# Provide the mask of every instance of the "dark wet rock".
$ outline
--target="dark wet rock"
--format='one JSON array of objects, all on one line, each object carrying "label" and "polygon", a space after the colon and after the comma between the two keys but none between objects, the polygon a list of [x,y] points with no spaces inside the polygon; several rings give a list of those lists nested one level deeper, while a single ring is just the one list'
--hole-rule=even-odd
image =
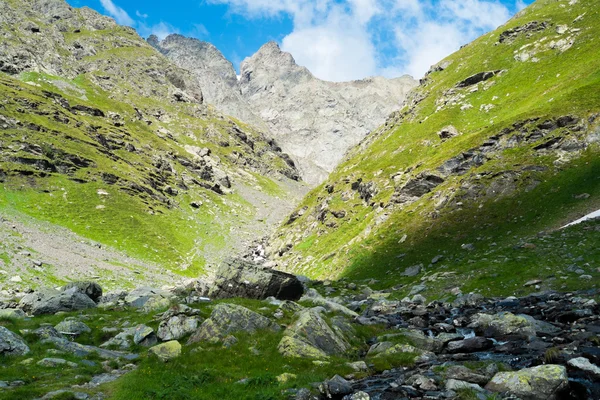
[{"label": "dark wet rock", "polygon": [[512,28],[505,31],[500,34],[499,39],[499,43],[505,43],[509,44],[513,42],[519,35],[528,34],[541,31],[545,29],[549,26],[549,23],[545,21],[532,21],[523,25]]},{"label": "dark wet rock", "polygon": [[319,385],[319,391],[327,398],[339,398],[346,395],[353,393],[352,385],[345,379],[338,375],[335,375],[334,377],[326,381]]},{"label": "dark wet rock", "polygon": [[493,71],[487,71],[478,73],[471,76],[458,83],[455,87],[461,88],[468,87],[487,80],[501,73],[503,70],[495,70]]},{"label": "dark wet rock", "polygon": [[489,339],[482,337],[476,337],[472,338],[449,342],[447,346],[447,351],[450,353],[469,353],[482,351],[490,349],[493,347],[493,342]]},{"label": "dark wet rock", "polygon": [[266,268],[248,261],[239,259],[230,259],[223,262],[217,272],[215,282],[209,293],[209,297],[217,299],[235,297],[241,297],[253,299],[265,299],[272,296],[281,300],[298,300],[302,295],[304,291],[304,287],[297,277],[293,275],[271,269]]}]

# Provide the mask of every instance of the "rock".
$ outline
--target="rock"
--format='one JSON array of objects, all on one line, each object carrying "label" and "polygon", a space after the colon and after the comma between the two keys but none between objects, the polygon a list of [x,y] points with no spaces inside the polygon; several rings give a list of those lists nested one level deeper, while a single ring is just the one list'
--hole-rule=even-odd
[{"label": "rock", "polygon": [[78,367],[78,364],[64,360],[65,359],[55,358],[45,358],[37,362],[37,365],[45,367],[63,367],[67,366],[71,368],[75,368]]},{"label": "rock", "polygon": [[437,134],[443,142],[444,141],[454,137],[458,136],[461,134],[454,126],[450,125],[448,125],[440,130]]},{"label": "rock", "polygon": [[278,346],[279,352],[285,356],[290,357],[323,358],[332,355],[340,355],[346,352],[350,346],[344,337],[339,333],[331,329],[316,309],[309,309],[299,312],[298,317],[294,324],[287,328]]},{"label": "rock", "polygon": [[20,307],[34,315],[53,314],[60,311],[73,311],[87,309],[96,307],[96,303],[88,296],[80,292],[78,288],[74,287],[61,292],[46,290],[32,293],[23,297],[19,303]]},{"label": "rock", "polygon": [[70,335],[76,337],[82,334],[91,332],[91,329],[85,324],[77,319],[72,317],[69,317],[64,320],[55,326],[56,331],[62,334]]},{"label": "rock", "polygon": [[452,303],[453,307],[476,306],[480,305],[484,301],[484,297],[480,294],[476,293],[467,293],[469,294],[459,295]]},{"label": "rock", "polygon": [[591,363],[587,358],[583,357],[577,357],[579,358],[574,358],[568,361],[568,365],[575,368],[583,371],[589,374],[594,377],[596,381],[600,380],[600,368],[596,365]]},{"label": "rock", "polygon": [[543,280],[537,279],[533,280],[531,280],[526,282],[523,286],[526,287],[537,285],[543,282],[541,281]]},{"label": "rock", "polygon": [[79,292],[80,292],[86,295],[96,303],[98,303],[101,297],[102,297],[103,291],[100,285],[94,282],[91,282],[73,282],[69,283],[62,288],[63,291],[68,290],[72,288],[77,288]]},{"label": "rock", "polygon": [[483,392],[484,390],[480,385],[459,380],[453,379],[448,379],[445,386],[446,390],[456,391],[463,390],[473,390],[479,392]]},{"label": "rock", "polygon": [[561,331],[561,329],[548,322],[538,320],[528,315],[524,314],[518,314],[517,317],[523,318],[527,320],[531,325],[532,323],[533,328],[538,335],[542,334],[543,335],[553,336],[559,334]]},{"label": "rock", "polygon": [[5,309],[0,309],[0,319],[21,319],[25,317],[27,315],[20,309],[16,309],[9,308]]},{"label": "rock", "polygon": [[127,328],[112,338],[105,342],[99,346],[103,348],[113,347],[117,347],[123,350],[127,350],[127,349],[131,348],[133,339],[134,331],[135,333],[135,328]]},{"label": "rock", "polygon": [[367,357],[383,357],[388,356],[399,353],[411,353],[415,354],[415,360],[423,361],[428,360],[435,358],[435,354],[415,347],[411,345],[405,344],[395,344],[391,342],[381,342],[375,344],[371,346],[367,354]]},{"label": "rock", "polygon": [[147,347],[152,346],[157,343],[157,338],[155,333],[153,329],[145,325],[141,324],[135,327],[133,338],[134,343],[143,346]]},{"label": "rock", "polygon": [[337,398],[353,393],[352,385],[345,379],[338,375],[336,375],[332,378],[322,383],[319,387],[319,391],[327,398]]},{"label": "rock", "polygon": [[448,353],[469,353],[487,350],[493,347],[493,342],[487,338],[481,337],[472,337],[474,338],[465,339],[457,341],[452,341],[448,343],[447,348]]},{"label": "rock", "polygon": [[460,82],[455,86],[458,88],[463,88],[474,85],[478,83],[489,79],[501,73],[503,70],[495,70],[493,71],[487,71],[478,73],[471,76]]},{"label": "rock", "polygon": [[5,356],[21,356],[29,353],[30,349],[29,348],[22,338],[12,332],[6,328],[0,325],[0,355]]},{"label": "rock", "polygon": [[418,264],[407,268],[405,270],[402,274],[404,276],[413,277],[418,275],[421,271],[423,267],[423,265],[422,264]]},{"label": "rock", "polygon": [[229,304],[217,304],[214,308],[209,319],[205,320],[198,329],[189,339],[188,344],[195,343],[201,341],[209,341],[213,342],[221,340],[231,333],[242,331],[252,333],[259,330],[268,329],[275,331],[280,329],[278,325],[273,322],[268,318],[239,305]]},{"label": "rock", "polygon": [[526,400],[552,400],[557,399],[558,393],[568,386],[568,380],[566,368],[563,366],[549,364],[551,365],[543,365],[531,368],[526,368],[519,371],[511,372],[498,372],[485,387],[485,389],[494,392],[507,392]]},{"label": "rock", "polygon": [[74,342],[72,342],[64,338],[51,337],[45,340],[45,341],[54,345],[60,350],[73,354],[78,357],[86,357],[92,354],[97,354],[100,358],[107,359],[117,359],[121,358],[127,360],[133,360],[138,358],[138,354],[132,354],[103,349],[98,347],[88,345],[84,345]]},{"label": "rock", "polygon": [[277,382],[281,383],[279,384],[284,384],[297,378],[297,375],[289,373],[284,373],[276,377]]},{"label": "rock", "polygon": [[271,296],[281,300],[298,300],[304,292],[304,288],[301,282],[293,275],[271,269],[267,269],[247,261],[239,259],[230,259],[223,262],[216,273],[216,278],[214,284],[210,290],[209,297],[218,299],[222,298],[239,297],[254,299],[265,299]]},{"label": "rock", "polygon": [[157,333],[158,338],[162,341],[177,340],[196,331],[202,320],[198,317],[189,317],[184,314],[180,314],[172,316],[166,320],[161,321],[158,328]]},{"label": "rock", "polygon": [[510,335],[525,339],[531,339],[535,337],[536,333],[534,323],[530,320],[521,316],[517,316],[509,312],[502,312],[494,315],[484,314],[477,314],[473,316],[469,327],[473,328],[489,337],[500,337]]},{"label": "rock", "polygon": [[149,352],[157,356],[161,361],[166,362],[171,360],[180,356],[182,347],[178,341],[174,340],[161,344],[160,344],[150,348]]},{"label": "rock", "polygon": [[90,398],[88,394],[83,392],[75,392],[68,390],[55,390],[57,391],[52,391],[46,394],[39,399],[42,400],[63,399],[86,400]]},{"label": "rock", "polygon": [[355,393],[350,396],[349,400],[369,400],[372,398],[367,393],[360,391],[356,393]]},{"label": "rock", "polygon": [[356,372],[361,372],[368,371],[369,369],[368,365],[363,361],[357,361],[355,362],[350,362],[346,364]]},{"label": "rock", "polygon": [[149,287],[140,287],[135,289],[127,295],[124,299],[126,304],[132,307],[139,308],[143,308],[149,300],[152,300],[156,306],[156,302],[161,302],[165,299],[169,299],[173,296],[167,292],[162,290]]},{"label": "rock", "polygon": [[339,313],[351,318],[357,318],[359,315],[355,312],[340,304],[326,298],[320,297],[304,297],[300,300],[309,301],[316,305],[324,307],[328,311],[336,313]]},{"label": "rock", "polygon": [[[448,367],[445,372],[445,377],[450,380],[463,381],[474,383],[480,385],[485,385],[489,380],[489,378],[483,375],[474,372],[468,368],[461,365],[457,365]],[[447,390],[457,390],[455,389],[450,389],[446,386]]]}]

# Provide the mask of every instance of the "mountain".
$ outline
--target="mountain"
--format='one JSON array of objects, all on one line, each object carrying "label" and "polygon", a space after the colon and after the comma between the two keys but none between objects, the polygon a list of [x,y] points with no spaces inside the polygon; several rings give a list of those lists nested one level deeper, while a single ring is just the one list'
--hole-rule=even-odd
[{"label": "mountain", "polygon": [[196,276],[230,253],[242,250],[279,220],[306,190],[292,161],[261,131],[226,116],[204,103],[201,83],[195,76],[173,64],[130,29],[87,8],[73,8],[62,0],[0,1],[0,148],[0,205],[3,217],[0,232],[3,253],[0,280],[14,279],[15,286],[35,286],[50,282],[57,285],[70,279],[97,276],[107,287],[132,285],[134,281],[170,282],[182,276]]},{"label": "mountain", "polygon": [[255,54],[241,63],[239,82],[233,67],[215,47],[208,43],[178,35],[171,35],[159,42],[155,36],[148,41],[180,67],[189,71],[197,78],[204,90],[206,102],[241,120],[265,129],[295,162],[304,181],[314,186],[322,182],[335,167],[349,149],[356,145],[372,130],[384,122],[390,113],[400,108],[408,92],[418,83],[409,76],[388,80],[379,76],[358,81],[337,83],[323,81],[313,76],[307,68],[297,65],[291,54],[282,51],[275,42],[267,43]]},{"label": "mountain", "polygon": [[539,281],[548,289],[570,290],[590,286],[590,279],[598,279],[597,225],[580,225],[560,231],[564,224],[600,208],[600,55],[596,41],[600,34],[600,19],[594,1],[560,1],[539,0],[500,28],[483,36],[433,66],[401,110],[349,152],[325,182],[310,193],[271,239],[268,253],[277,267],[316,278],[376,279],[382,285],[403,284],[407,294],[415,284],[422,284],[427,296],[456,291],[480,291],[486,295],[519,293],[526,281]]}]

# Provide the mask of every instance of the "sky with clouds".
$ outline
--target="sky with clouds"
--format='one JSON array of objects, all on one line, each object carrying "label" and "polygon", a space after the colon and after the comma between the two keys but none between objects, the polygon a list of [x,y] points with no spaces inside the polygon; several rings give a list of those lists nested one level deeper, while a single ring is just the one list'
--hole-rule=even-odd
[{"label": "sky with clouds", "polygon": [[502,24],[534,0],[192,0],[67,0],[73,7],[87,6],[114,18],[118,23],[135,27],[143,38],[155,33],[161,39],[171,33],[178,33],[208,41],[218,47],[237,69],[243,58],[250,56],[269,40],[277,41],[283,50],[290,52],[299,64],[308,67],[318,78],[335,81],[345,81],[377,75],[392,77],[408,74],[420,78],[432,65],[470,41]]}]

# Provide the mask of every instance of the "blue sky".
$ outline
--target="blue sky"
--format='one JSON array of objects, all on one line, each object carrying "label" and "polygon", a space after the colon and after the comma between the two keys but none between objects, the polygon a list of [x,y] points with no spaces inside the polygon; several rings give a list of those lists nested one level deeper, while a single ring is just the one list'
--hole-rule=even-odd
[{"label": "blue sky", "polygon": [[171,33],[178,33],[211,42],[239,69],[240,61],[256,52],[267,41],[276,40],[285,51],[291,52],[298,64],[306,66],[319,78],[335,81],[358,79],[374,75],[393,77],[407,73],[420,78],[430,66],[468,42],[502,24],[533,0],[218,0],[79,0],[67,0],[73,7],[87,6],[112,17],[121,24],[132,26],[145,38],[153,33],[162,38]]}]

